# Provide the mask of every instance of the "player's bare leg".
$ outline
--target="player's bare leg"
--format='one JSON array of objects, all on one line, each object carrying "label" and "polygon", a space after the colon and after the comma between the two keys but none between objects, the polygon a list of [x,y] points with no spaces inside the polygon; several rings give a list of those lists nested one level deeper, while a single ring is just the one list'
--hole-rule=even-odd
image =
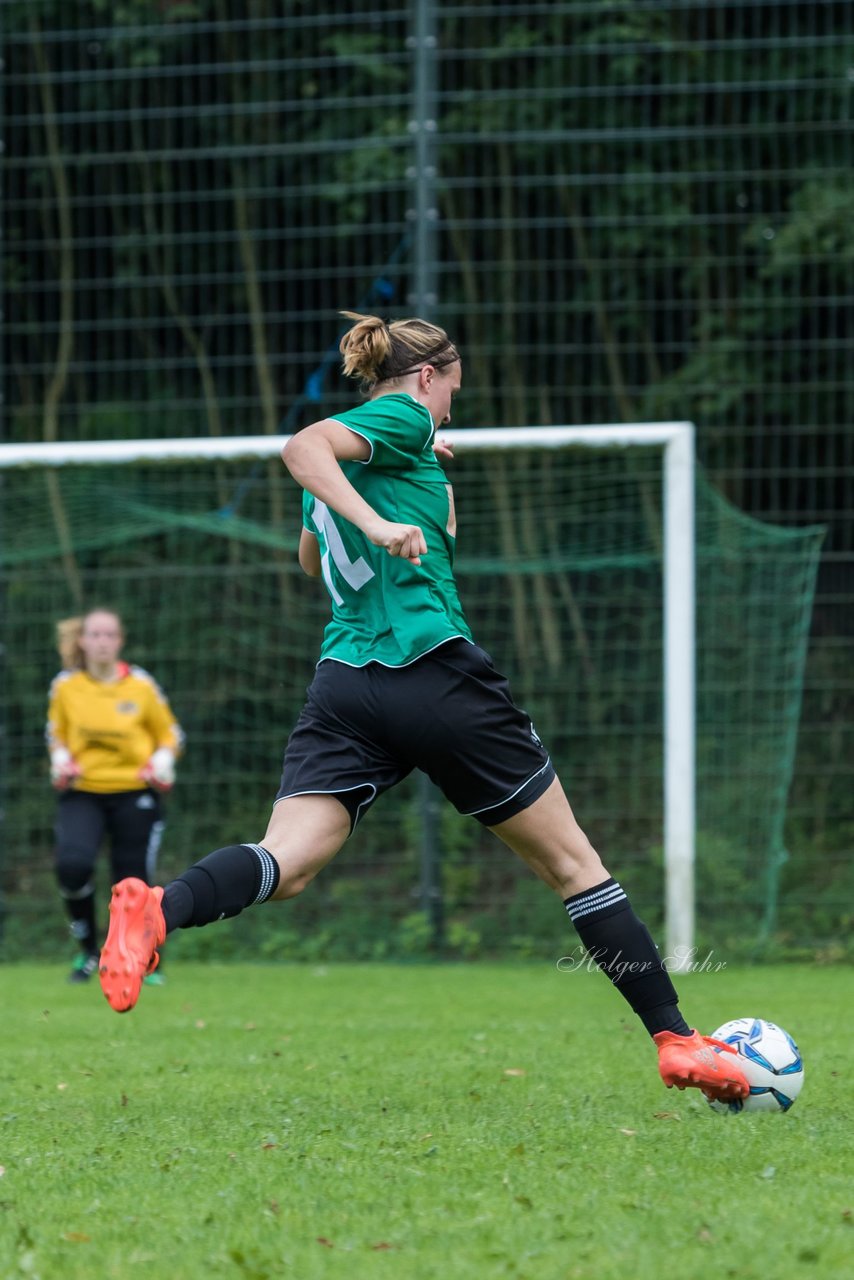
[{"label": "player's bare leg", "polygon": [[350,819],[347,810],[334,797],[312,795],[285,798],[276,804],[262,844],[247,843],[215,850],[164,888],[150,888],[138,879],[127,879],[114,886],[110,909],[110,927],[100,960],[99,975],[106,999],[117,1012],[125,1012],[136,1004],[144,977],[157,966],[158,950],[168,932],[181,927],[201,926],[239,914],[246,907],[272,899],[285,899],[297,895],[335,854],[350,834]]},{"label": "player's bare leg", "polygon": [[621,886],[609,875],[592,845],[577,823],[558,779],[527,809],[491,829],[560,896],[588,954],[605,973],[641,1019],[659,1049],[659,1071],[667,1087],[698,1087],[711,1097],[727,1100],[746,1095],[749,1089],[735,1055],[715,1051],[708,1039],[691,1030],[679,1011],[677,993],[649,933],[635,914]]},{"label": "player's bare leg", "polygon": [[502,823],[490,828],[508,846],[563,900],[601,883],[608,875],[596,851],[576,820],[560,781],[556,778],[546,791],[529,807]]},{"label": "player's bare leg", "polygon": [[275,858],[279,869],[279,884],[271,896],[275,901],[297,896],[341,848],[350,834],[350,816],[342,804],[332,795],[304,795],[284,798],[275,804],[261,845]]}]

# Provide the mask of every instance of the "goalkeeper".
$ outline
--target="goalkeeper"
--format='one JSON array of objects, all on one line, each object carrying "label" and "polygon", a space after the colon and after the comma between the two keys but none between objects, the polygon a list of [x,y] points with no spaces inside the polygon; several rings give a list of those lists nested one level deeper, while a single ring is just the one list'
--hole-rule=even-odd
[{"label": "goalkeeper", "polygon": [[550,760],[527,715],[513,703],[507,682],[472,637],[457,596],[453,572],[456,526],[453,495],[437,456],[450,457],[450,450],[434,441],[436,425],[450,421],[452,400],[461,387],[460,356],[444,330],[420,320],[396,321],[350,315],[354,323],[341,341],[345,373],[358,379],[370,397],[362,406],[309,425],[286,445],[283,462],[304,490],[299,561],[309,575],[323,577],[333,606],[307,702],[286,746],[282,782],[262,842],[231,845],[205,857],[162,891],[130,879],[114,888],[110,930],[100,963],[101,985],[112,1008],[124,1012],[136,1002],[144,975],[157,964],[157,948],[172,929],[209,924],[260,902],[297,896],[335,854],[377,797],[418,767],[429,775],[459,811],[486,825],[559,895],[585,947],[642,1021],[658,1046],[659,1070],[667,1086],[695,1086],[718,1098],[742,1097],[749,1090],[732,1051],[715,1053],[707,1040],[688,1027],[679,1010],[673,984],[644,925],[577,823]]},{"label": "goalkeeper", "polygon": [[146,671],[119,660],[125,636],[119,616],[110,610],[94,609],[81,618],[67,619],[57,624],[58,646],[64,668],[51,684],[46,733],[52,785],[58,792],[55,863],[59,887],[79,949],[69,980],[75,983],[87,982],[97,968],[100,943],[96,927],[94,871],[97,854],[105,835],[109,835],[113,882],[132,876],[150,885],[164,825],[161,794],[171,789],[175,778],[175,761],[182,742],[182,732],[160,688]]}]

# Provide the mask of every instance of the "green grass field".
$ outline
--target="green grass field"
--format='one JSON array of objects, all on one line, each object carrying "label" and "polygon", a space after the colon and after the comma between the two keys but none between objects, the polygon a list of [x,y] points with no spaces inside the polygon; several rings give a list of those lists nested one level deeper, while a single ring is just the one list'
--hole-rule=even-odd
[{"label": "green grass field", "polygon": [[553,966],[318,967],[202,966],[174,963],[165,988],[144,990],[138,1009],[122,1018],[110,1012],[97,985],[68,987],[58,966],[3,968],[3,1051],[0,1063],[0,1276],[47,1280],[205,1277],[484,1280],[492,1276],[552,1280],[710,1276],[765,1280],[854,1275],[854,1192],[850,1152],[854,1096],[848,1070],[854,976],[850,970],[788,967],[695,974],[681,980],[684,1012],[707,1031],[726,1018],[754,1013],[777,1020],[796,1036],[806,1061],[805,1090],[789,1115],[716,1117],[697,1094],[666,1091],[657,1078],[653,1046],[600,974],[560,974]]}]

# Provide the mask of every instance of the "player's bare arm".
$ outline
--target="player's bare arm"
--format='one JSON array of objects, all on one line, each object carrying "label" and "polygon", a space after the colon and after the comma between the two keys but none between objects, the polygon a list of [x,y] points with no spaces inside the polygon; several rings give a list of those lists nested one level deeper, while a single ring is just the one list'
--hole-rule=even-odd
[{"label": "player's bare arm", "polygon": [[308,530],[303,528],[301,532],[298,553],[299,564],[305,574],[316,579],[321,576],[321,556],[317,538]]},{"label": "player's bare arm", "polygon": [[343,461],[367,462],[370,457],[370,446],[366,440],[342,424],[326,418],[311,425],[293,437],[283,449],[282,458],[289,472],[299,484],[364,533],[374,545],[383,547],[392,555],[407,559],[416,566],[427,549],[423,533],[419,526],[390,522],[381,518],[348,481],[339,464]]}]

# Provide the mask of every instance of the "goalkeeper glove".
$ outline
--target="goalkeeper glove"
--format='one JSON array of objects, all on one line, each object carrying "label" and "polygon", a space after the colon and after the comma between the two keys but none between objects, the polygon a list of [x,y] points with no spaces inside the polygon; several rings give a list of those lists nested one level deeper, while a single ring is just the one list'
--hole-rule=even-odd
[{"label": "goalkeeper glove", "polygon": [[57,746],[50,752],[50,774],[51,782],[55,789],[63,791],[69,787],[73,780],[81,775],[81,768],[74,760],[69,750],[65,747]]},{"label": "goalkeeper glove", "polygon": [[166,792],[171,789],[175,781],[175,754],[170,748],[162,747],[155,751],[149,761],[140,771],[140,778],[157,791]]}]

